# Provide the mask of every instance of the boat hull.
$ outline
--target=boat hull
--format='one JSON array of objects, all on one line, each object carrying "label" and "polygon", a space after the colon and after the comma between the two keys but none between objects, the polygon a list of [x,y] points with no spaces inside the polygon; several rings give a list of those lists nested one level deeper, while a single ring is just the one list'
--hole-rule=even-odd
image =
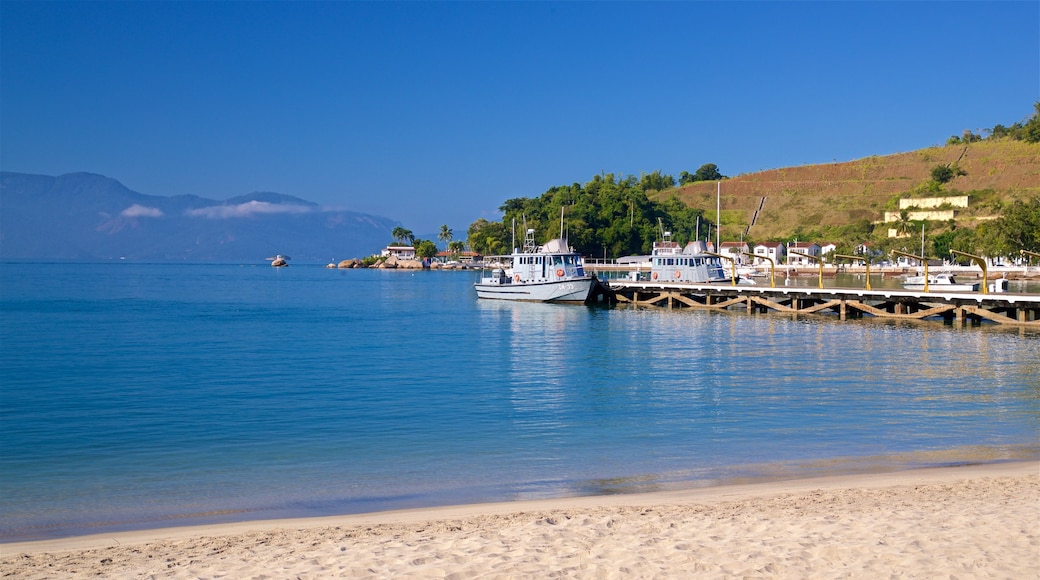
[{"label": "boat hull", "polygon": [[[975,292],[979,290],[979,285],[975,284],[971,285],[967,284],[933,284],[929,283],[929,292]],[[924,284],[904,284],[904,289],[910,291],[924,291]]]},{"label": "boat hull", "polygon": [[591,277],[543,282],[516,282],[508,280],[503,283],[492,281],[484,281],[474,284],[479,299],[545,302],[586,303],[591,294],[596,282],[596,277]]},{"label": "boat hull", "polygon": [[[928,276],[928,290],[932,292],[977,292],[980,288],[980,284],[968,284],[960,283],[947,273],[942,273],[934,276]],[[913,276],[906,278],[903,285],[904,289],[911,291],[924,291],[925,287],[925,276]]]}]

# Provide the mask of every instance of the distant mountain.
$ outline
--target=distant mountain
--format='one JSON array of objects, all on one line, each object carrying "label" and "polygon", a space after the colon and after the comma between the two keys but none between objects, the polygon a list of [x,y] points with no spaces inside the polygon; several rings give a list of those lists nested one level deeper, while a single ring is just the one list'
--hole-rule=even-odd
[{"label": "distant mountain", "polygon": [[0,259],[62,259],[95,260],[119,259],[202,262],[256,262],[278,253],[290,256],[296,261],[324,262],[373,254],[391,240],[391,230],[399,224],[387,218],[329,208],[288,195],[268,192],[253,193],[219,201],[188,195],[167,197],[147,195],[132,191],[114,179],[90,173],[74,173],[54,177],[0,171]]}]

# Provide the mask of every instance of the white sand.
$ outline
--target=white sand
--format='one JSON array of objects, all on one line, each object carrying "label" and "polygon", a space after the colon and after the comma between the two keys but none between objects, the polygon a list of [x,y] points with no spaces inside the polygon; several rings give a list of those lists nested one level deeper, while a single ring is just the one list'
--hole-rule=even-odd
[{"label": "white sand", "polygon": [[336,517],[177,528],[0,545],[0,576],[19,578],[142,577],[205,578],[315,578],[338,577],[495,578],[547,577],[604,578],[769,577],[800,578],[1040,578],[1040,462],[1022,462],[719,487],[670,492],[477,505]]}]

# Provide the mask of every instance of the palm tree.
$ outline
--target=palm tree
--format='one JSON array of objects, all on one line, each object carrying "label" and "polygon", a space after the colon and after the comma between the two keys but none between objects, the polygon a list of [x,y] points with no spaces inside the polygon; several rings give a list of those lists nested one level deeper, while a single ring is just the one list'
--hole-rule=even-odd
[{"label": "palm tree", "polygon": [[394,240],[399,243],[403,243],[407,242],[410,243],[414,242],[414,234],[409,230],[399,226],[392,229],[391,234]]},{"label": "palm tree", "polygon": [[449,244],[453,238],[453,233],[451,229],[445,224],[441,226],[440,232],[438,235],[438,240]]},{"label": "palm tree", "polygon": [[464,250],[465,246],[464,242],[460,241],[450,241],[448,244],[448,250],[454,258],[457,258],[460,253]]},{"label": "palm tree", "polygon": [[488,254],[494,254],[498,247],[502,245],[501,241],[496,238],[492,236],[487,236],[485,239],[485,245]]},{"label": "palm tree", "polygon": [[909,212],[905,209],[900,211],[896,229],[897,235],[901,237],[908,235],[913,229],[913,223],[909,217]]}]

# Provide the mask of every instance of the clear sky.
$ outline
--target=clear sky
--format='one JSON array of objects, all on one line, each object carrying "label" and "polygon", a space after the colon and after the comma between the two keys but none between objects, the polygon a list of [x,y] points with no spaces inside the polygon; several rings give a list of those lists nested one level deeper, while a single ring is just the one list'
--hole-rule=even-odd
[{"label": "clear sky", "polygon": [[536,197],[552,186],[588,181],[599,172],[632,175],[659,170],[674,176],[712,162],[729,176],[777,167],[851,160],[939,145],[950,135],[1026,120],[1040,96],[1040,1],[1024,2],[405,2],[4,2],[0,4],[0,161],[3,170],[53,175],[81,171],[105,174],[144,194],[193,194],[220,200],[255,191],[276,191],[324,204],[390,217],[419,235],[448,224],[459,236],[477,217],[498,218],[497,208],[509,197]]}]

